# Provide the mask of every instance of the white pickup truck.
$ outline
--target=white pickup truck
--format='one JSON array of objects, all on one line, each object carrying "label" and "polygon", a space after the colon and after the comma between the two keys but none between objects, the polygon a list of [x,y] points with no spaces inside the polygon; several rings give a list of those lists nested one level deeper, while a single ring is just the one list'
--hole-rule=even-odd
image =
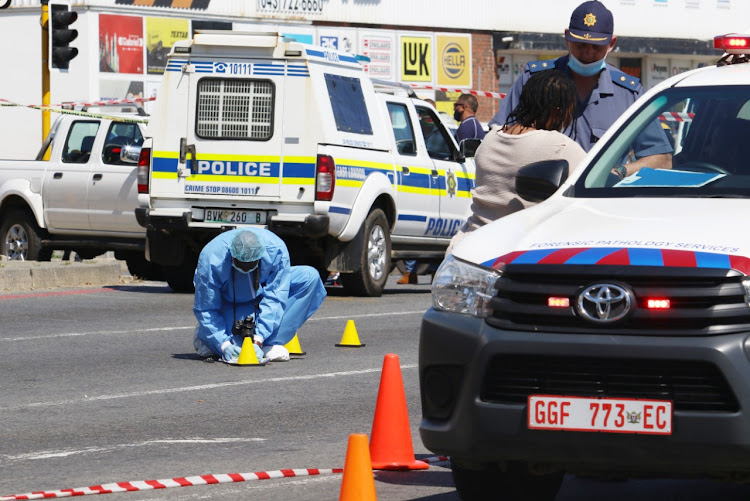
[{"label": "white pickup truck", "polygon": [[402,88],[370,80],[359,61],[350,54],[290,41],[276,33],[197,32],[193,39],[174,43],[144,142],[138,185],[149,201],[149,208],[137,208],[138,219],[147,230],[147,258],[164,266],[166,280],[173,289],[191,291],[198,253],[209,240],[226,229],[247,226],[266,227],[285,239],[293,263],[315,266],[325,277],[329,271],[340,272],[344,288],[351,294],[380,296],[394,260],[416,258],[423,262],[440,262],[451,237],[465,221],[474,182],[474,165],[468,144],[461,150],[433,107]]},{"label": "white pickup truck", "polygon": [[[0,252],[10,260],[50,260],[53,250],[74,251],[87,260],[108,251],[115,251],[116,258],[125,260],[133,276],[156,279],[160,272],[159,267],[146,261],[144,255],[145,231],[136,221],[134,210],[138,204],[136,181],[136,166],[143,141],[143,117],[119,113],[114,115],[93,116],[62,115],[56,121],[35,160],[0,160]],[[49,160],[43,159],[49,149]]]}]

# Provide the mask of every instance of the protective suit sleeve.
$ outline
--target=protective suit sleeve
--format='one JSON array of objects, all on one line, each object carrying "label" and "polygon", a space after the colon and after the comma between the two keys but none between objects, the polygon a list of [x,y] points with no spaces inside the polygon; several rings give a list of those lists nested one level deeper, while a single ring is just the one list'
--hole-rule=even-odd
[{"label": "protective suit sleeve", "polygon": [[222,299],[221,291],[222,281],[218,270],[211,264],[209,259],[200,259],[194,277],[195,292],[194,313],[198,321],[197,336],[214,351],[218,354],[222,354],[221,345],[226,341],[231,339],[221,311]]},{"label": "protective suit sleeve", "polygon": [[[290,264],[288,254],[279,248],[273,249],[269,247],[266,251],[271,262],[268,276],[266,282],[263,286],[256,324],[256,335],[260,336],[265,340],[277,330],[285,311],[290,289]],[[267,266],[265,262],[260,266]]]}]

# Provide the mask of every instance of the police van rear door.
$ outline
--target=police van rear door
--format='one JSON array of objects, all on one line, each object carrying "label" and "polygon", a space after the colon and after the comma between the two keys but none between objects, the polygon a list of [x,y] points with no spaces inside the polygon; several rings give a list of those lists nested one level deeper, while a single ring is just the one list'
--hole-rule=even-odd
[{"label": "police van rear door", "polygon": [[[194,148],[195,159],[190,165],[191,175],[185,179],[184,194],[192,197],[227,202],[240,198],[245,204],[249,198],[258,202],[279,200],[281,177],[281,120],[277,120],[283,100],[286,60],[273,58],[277,36],[249,37],[241,50],[222,49],[235,57],[212,57],[210,49],[201,58],[199,38],[197,34],[191,62],[196,71],[192,75],[190,109],[191,124],[187,132],[187,144]],[[206,206],[206,221],[266,224],[260,220],[222,221],[221,216],[227,211],[209,212],[212,207]],[[220,39],[221,35],[214,34],[213,39]]]}]

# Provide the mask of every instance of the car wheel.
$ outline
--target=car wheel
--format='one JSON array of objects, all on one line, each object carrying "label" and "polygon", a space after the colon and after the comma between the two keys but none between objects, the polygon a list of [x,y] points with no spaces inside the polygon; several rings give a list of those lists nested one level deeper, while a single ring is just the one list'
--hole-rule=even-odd
[{"label": "car wheel", "polygon": [[194,253],[186,253],[183,263],[177,266],[163,266],[163,271],[164,277],[170,288],[174,291],[180,293],[191,293],[195,291],[193,281],[197,263],[198,256]]},{"label": "car wheel", "polygon": [[453,480],[459,497],[464,501],[484,500],[490,497],[497,500],[510,501],[532,500],[539,501],[553,501],[557,494],[563,481],[564,473],[560,472],[538,475],[529,472],[524,464],[512,463],[507,469],[502,470],[493,465],[476,465],[466,466],[459,460],[451,459]]},{"label": "car wheel", "polygon": [[33,218],[28,212],[16,210],[9,213],[0,228],[2,253],[9,260],[36,261],[50,261],[52,254],[52,248],[43,248],[41,242],[43,233]]},{"label": "car wheel", "polygon": [[362,228],[363,236],[362,252],[360,258],[360,268],[356,273],[341,274],[341,280],[346,292],[353,295],[375,297],[381,296],[391,268],[390,261],[391,250],[390,229],[386,216],[381,209],[377,208],[371,211],[365,220]]},{"label": "car wheel", "polygon": [[154,281],[159,281],[164,280],[164,275],[162,267],[147,260],[143,252],[127,252],[122,254],[116,253],[115,257],[125,260],[128,270],[133,277],[145,280]]}]

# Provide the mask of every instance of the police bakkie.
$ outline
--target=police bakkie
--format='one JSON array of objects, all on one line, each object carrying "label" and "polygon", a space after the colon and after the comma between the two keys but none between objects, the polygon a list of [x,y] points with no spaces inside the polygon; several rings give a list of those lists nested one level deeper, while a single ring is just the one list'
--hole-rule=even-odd
[{"label": "police bakkie", "polygon": [[[701,477],[750,482],[750,234],[746,229],[750,198],[750,166],[746,146],[750,131],[750,36],[720,36],[714,46],[727,52],[717,65],[676,75],[647,92],[607,131],[567,180],[567,165],[554,161],[524,166],[515,179],[520,197],[541,203],[494,222],[466,236],[440,266],[433,283],[433,306],[422,318],[419,365],[423,417],[420,428],[421,440],[432,452],[451,456],[454,481],[462,499],[486,499],[489,492],[505,499],[554,499],[565,473],[597,477]],[[657,122],[672,146],[671,168],[628,168],[634,143]]]},{"label": "police bakkie", "polygon": [[297,43],[276,33],[197,32],[192,39],[174,44],[147,132],[139,167],[139,189],[146,205],[136,214],[147,231],[147,254],[151,262],[164,264],[167,281],[174,290],[191,290],[197,254],[210,239],[226,229],[248,225],[268,228],[284,239],[294,264],[311,264],[324,276],[340,271],[342,283],[349,293],[379,296],[396,260],[410,258],[440,263],[451,237],[465,220],[475,179],[473,158],[465,158],[475,144],[459,147],[433,107],[404,87],[371,80],[356,56],[330,49]]}]

